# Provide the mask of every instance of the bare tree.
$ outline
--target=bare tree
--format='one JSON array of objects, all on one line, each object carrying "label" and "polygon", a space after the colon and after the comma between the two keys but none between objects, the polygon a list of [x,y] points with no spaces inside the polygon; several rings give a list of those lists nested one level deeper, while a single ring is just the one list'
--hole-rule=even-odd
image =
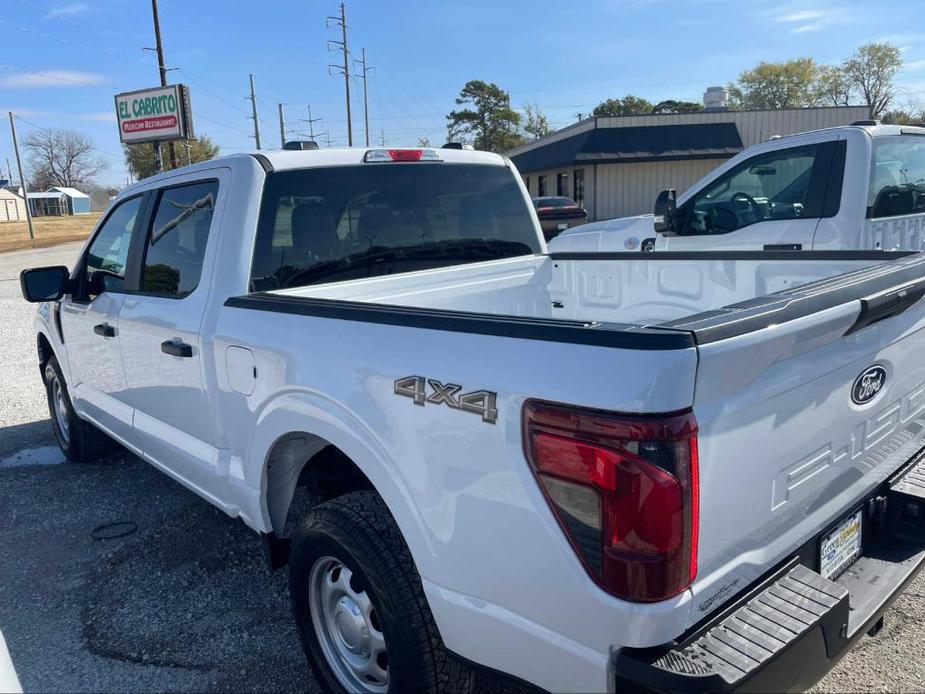
[{"label": "bare tree", "polygon": [[868,107],[870,118],[877,119],[884,113],[895,95],[893,80],[898,71],[902,68],[903,63],[900,48],[887,43],[871,43],[860,47],[853,56],[845,61],[843,69],[851,85],[860,93]]},{"label": "bare tree", "polygon": [[53,186],[70,187],[77,187],[89,182],[106,168],[106,163],[96,156],[91,140],[80,133],[64,129],[35,130],[24,142],[29,155],[28,163],[32,181],[39,189]]}]

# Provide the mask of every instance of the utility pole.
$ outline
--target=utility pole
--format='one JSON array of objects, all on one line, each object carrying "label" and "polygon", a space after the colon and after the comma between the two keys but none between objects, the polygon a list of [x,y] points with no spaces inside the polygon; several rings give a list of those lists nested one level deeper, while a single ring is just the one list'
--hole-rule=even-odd
[{"label": "utility pole", "polygon": [[11,184],[13,180],[12,171],[9,158],[7,157],[6,159],[8,178]]},{"label": "utility pole", "polygon": [[330,51],[332,45],[339,46],[343,56],[343,65],[329,65],[329,74],[332,69],[336,72],[340,72],[344,77],[346,105],[348,146],[353,146],[352,131],[350,88],[349,55],[347,32],[347,24],[345,12],[345,5],[343,1],[340,4],[340,17],[327,17],[327,26],[332,27],[339,26],[342,31],[342,41],[328,41],[328,47]]},{"label": "utility pole", "polygon": [[385,147],[386,143],[384,134],[384,130],[380,130],[380,146]]},{"label": "utility pole", "polygon": [[362,50],[362,58],[360,61],[356,61],[362,66],[361,78],[363,82],[364,119],[365,125],[365,143],[368,148],[370,144],[369,129],[368,104],[367,73],[375,68],[367,66],[365,47]]},{"label": "utility pole", "polygon": [[315,141],[315,135],[313,127],[313,123],[323,120],[320,118],[312,118],[311,111],[311,107],[309,104],[307,108],[308,112],[308,119],[299,119],[300,121],[308,124],[309,130],[309,136],[311,140]]},{"label": "utility pole", "polygon": [[250,73],[250,94],[249,98],[252,106],[252,117],[254,124],[254,136],[256,149],[261,150],[261,144],[259,124],[256,101],[255,86],[254,75]]},{"label": "utility pole", "polygon": [[326,142],[327,147],[329,148],[332,146],[332,142],[329,131],[322,134],[325,136]]},{"label": "utility pole", "polygon": [[284,116],[283,103],[278,103],[279,121],[281,143],[281,147],[284,147],[286,142]]},{"label": "utility pole", "polygon": [[14,154],[17,161],[17,166],[25,204],[26,216],[30,238],[31,239],[35,238],[34,230],[26,183],[23,172],[22,162],[19,151],[13,113],[10,110],[9,116]]},{"label": "utility pole", "polygon": [[188,141],[183,143],[184,144],[186,152],[187,166],[191,165],[191,146]]},{"label": "utility pole", "polygon": [[[163,48],[159,20],[158,4],[156,0],[152,0],[152,8],[156,45],[156,53],[158,62],[161,87],[167,87],[167,70],[164,59]],[[169,141],[169,155],[171,168],[178,168],[178,163],[175,146],[173,141]],[[161,170],[160,159],[160,150],[157,146],[155,157],[159,172]]]}]

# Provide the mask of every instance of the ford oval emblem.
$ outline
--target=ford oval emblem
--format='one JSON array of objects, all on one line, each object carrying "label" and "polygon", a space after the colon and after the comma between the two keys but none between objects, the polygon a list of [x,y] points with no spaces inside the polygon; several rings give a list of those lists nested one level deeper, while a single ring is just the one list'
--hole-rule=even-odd
[{"label": "ford oval emblem", "polygon": [[853,384],[851,392],[851,398],[854,403],[860,405],[868,403],[878,395],[883,388],[887,376],[886,371],[882,366],[875,365],[867,368],[856,378]]}]

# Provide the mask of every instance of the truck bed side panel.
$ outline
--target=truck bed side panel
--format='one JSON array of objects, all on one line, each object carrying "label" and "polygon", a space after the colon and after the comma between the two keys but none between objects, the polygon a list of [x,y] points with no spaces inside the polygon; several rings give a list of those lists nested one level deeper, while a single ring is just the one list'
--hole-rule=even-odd
[{"label": "truck bed side panel", "polygon": [[[284,312],[225,307],[220,317],[215,345],[217,365],[224,369],[227,348],[235,344],[252,350],[258,377],[252,395],[232,392],[227,378],[220,378],[219,408],[232,451],[249,451],[240,463],[242,493],[257,498],[265,484],[267,445],[286,433],[283,425],[321,436],[351,455],[386,500],[411,549],[441,627],[449,646],[464,656],[499,669],[509,669],[511,643],[524,653],[554,652],[583,664],[576,668],[550,658],[521,658],[516,676],[565,689],[604,689],[610,647],[615,641],[654,646],[678,634],[689,611],[685,594],[653,608],[663,617],[652,620],[653,606],[627,604],[603,592],[590,581],[553,517],[523,457],[520,409],[528,396],[627,412],[683,410],[692,403],[697,351],[693,349],[628,349],[319,317]],[[497,393],[497,422],[488,424],[477,414],[435,402],[418,403],[395,392],[395,380],[416,375],[461,387],[458,393],[487,390]],[[589,672],[589,680],[566,682],[562,673]],[[474,611],[498,626],[485,630],[486,621],[470,617]],[[550,648],[551,642],[572,641],[570,648]],[[263,530],[270,530],[269,514],[263,512]],[[595,671],[586,668],[589,657],[599,665]]]}]

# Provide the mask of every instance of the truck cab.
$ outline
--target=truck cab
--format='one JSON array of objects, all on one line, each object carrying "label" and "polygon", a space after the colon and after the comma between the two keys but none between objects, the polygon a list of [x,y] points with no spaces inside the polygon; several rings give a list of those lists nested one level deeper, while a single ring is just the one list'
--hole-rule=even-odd
[{"label": "truck cab", "polygon": [[551,250],[624,250],[638,248],[660,251],[723,250],[921,250],[925,237],[925,127],[862,125],[826,129],[768,140],[737,155],[675,199],[673,191],[663,191],[654,215],[639,217],[626,225],[615,219],[563,234],[550,246]]}]

